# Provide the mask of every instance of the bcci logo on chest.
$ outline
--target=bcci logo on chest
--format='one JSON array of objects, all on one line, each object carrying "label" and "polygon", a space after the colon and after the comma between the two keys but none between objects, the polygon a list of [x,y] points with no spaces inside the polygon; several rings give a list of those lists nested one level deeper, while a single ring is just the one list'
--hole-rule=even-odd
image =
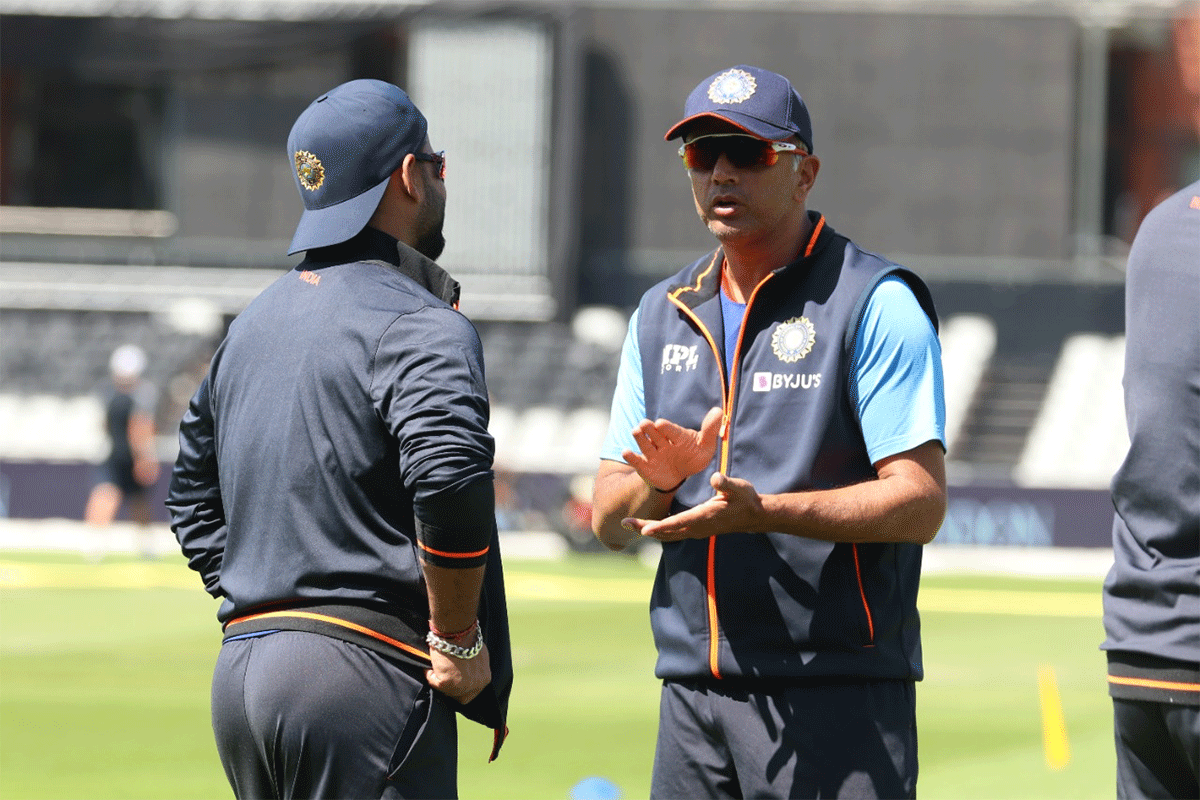
[{"label": "bcci logo on chest", "polygon": [[694,370],[698,367],[697,345],[685,346],[674,344],[668,344],[664,346],[662,354],[661,373],[672,372],[682,372]]},{"label": "bcci logo on chest", "polygon": [[[778,324],[771,336],[771,346],[774,354],[783,364],[793,364],[805,358],[812,351],[816,337],[815,326],[808,318],[802,316],[792,318]],[[752,392],[768,392],[782,389],[807,390],[820,388],[822,373],[779,373],[763,371],[752,373]]]},{"label": "bcci logo on chest", "polygon": [[773,352],[779,360],[785,363],[793,363],[807,356],[813,348],[815,337],[815,327],[808,318],[802,316],[793,318],[779,324],[773,332],[771,342]]}]

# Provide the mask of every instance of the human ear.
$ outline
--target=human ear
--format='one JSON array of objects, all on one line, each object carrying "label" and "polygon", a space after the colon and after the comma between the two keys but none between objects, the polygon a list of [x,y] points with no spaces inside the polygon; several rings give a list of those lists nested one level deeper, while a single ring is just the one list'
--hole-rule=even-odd
[{"label": "human ear", "polygon": [[810,155],[804,158],[798,169],[796,186],[797,198],[802,202],[806,199],[814,184],[820,168],[820,160],[815,156]]},{"label": "human ear", "polygon": [[410,153],[405,156],[401,164],[393,174],[392,180],[398,180],[405,193],[416,203],[421,203],[424,198],[425,186],[418,172],[419,168],[417,159]]}]

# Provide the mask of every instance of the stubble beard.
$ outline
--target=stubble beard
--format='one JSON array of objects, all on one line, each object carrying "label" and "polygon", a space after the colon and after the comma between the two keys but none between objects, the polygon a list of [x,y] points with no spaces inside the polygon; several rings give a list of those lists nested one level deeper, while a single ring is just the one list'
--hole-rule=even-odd
[{"label": "stubble beard", "polygon": [[445,240],[443,232],[444,220],[444,203],[437,207],[427,206],[421,217],[422,227],[413,248],[431,260],[436,260],[443,252],[445,245]]}]

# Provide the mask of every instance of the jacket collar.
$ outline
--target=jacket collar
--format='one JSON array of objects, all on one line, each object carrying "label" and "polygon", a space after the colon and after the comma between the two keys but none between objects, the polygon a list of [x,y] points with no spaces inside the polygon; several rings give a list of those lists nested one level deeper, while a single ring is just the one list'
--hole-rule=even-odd
[{"label": "jacket collar", "polygon": [[[667,289],[668,295],[692,309],[716,297],[720,289],[724,258],[722,248],[717,248],[713,253],[697,261],[682,274],[682,281],[671,285]],[[809,269],[808,260],[822,251],[833,236],[833,229],[827,225],[823,215],[816,211],[807,211],[812,228],[809,239],[803,251],[789,263],[775,270],[770,274],[781,276],[802,273]]]},{"label": "jacket collar", "polygon": [[368,227],[347,242],[308,251],[304,260],[296,269],[316,269],[337,264],[369,261],[386,264],[398,271],[444,302],[457,308],[460,297],[460,285],[444,270],[433,261],[406,244],[377,229]]},{"label": "jacket collar", "polygon": [[432,260],[402,242],[395,242],[401,263],[394,265],[396,269],[438,298],[457,309],[460,297],[461,287],[449,274]]}]

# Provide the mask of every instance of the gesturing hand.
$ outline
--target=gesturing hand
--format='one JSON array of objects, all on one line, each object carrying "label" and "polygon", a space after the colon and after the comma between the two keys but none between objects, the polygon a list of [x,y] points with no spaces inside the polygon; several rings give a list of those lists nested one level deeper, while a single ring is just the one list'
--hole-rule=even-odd
[{"label": "gesturing hand", "polygon": [[663,542],[705,538],[724,533],[739,531],[752,532],[763,510],[762,498],[750,482],[715,473],[709,481],[715,493],[712,498],[696,506],[660,520],[625,519],[622,524],[628,529]]},{"label": "gesturing hand", "polygon": [[665,490],[675,486],[685,479],[707,467],[715,454],[722,413],[720,407],[714,407],[706,414],[699,431],[683,427],[666,419],[643,420],[632,431],[641,451],[639,454],[629,450],[623,452],[624,459],[652,487]]}]

